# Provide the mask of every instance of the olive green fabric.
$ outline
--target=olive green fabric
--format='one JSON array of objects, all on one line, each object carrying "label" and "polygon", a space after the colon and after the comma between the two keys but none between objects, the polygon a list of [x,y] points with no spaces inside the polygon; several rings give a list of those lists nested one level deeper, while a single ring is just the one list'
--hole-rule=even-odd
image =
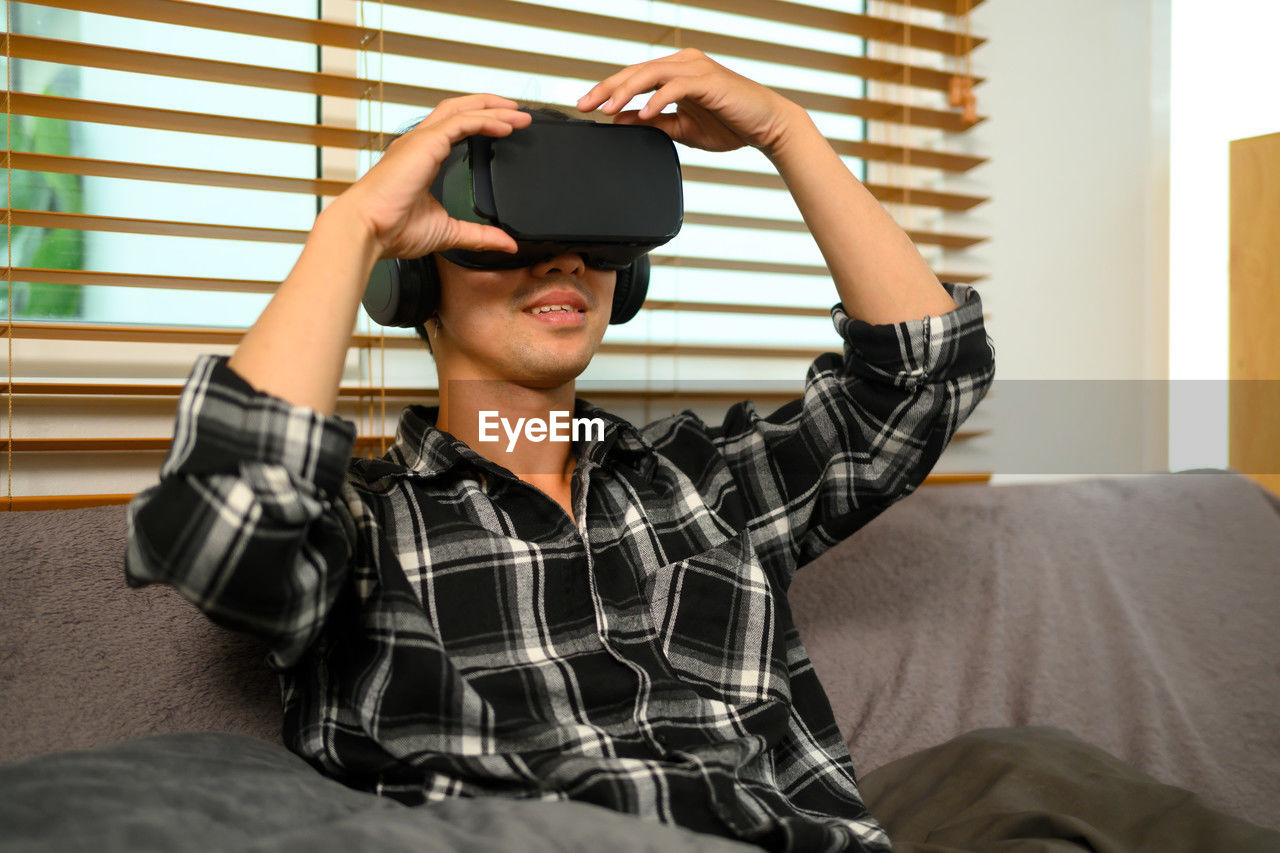
[{"label": "olive green fabric", "polygon": [[1261,853],[1280,850],[1280,834],[1210,808],[1200,797],[1184,789],[1165,784],[1059,727],[1035,727],[978,729],[890,763],[864,776],[858,783],[871,812],[883,823],[899,853],[952,853],[956,851],[1000,851],[1004,853],[1146,853]]}]

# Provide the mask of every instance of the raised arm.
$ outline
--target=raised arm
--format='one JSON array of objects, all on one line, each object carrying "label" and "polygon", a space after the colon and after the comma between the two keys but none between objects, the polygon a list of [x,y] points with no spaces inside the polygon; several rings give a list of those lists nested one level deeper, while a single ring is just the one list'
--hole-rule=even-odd
[{"label": "raised arm", "polygon": [[[994,349],[983,327],[981,299],[971,286],[939,283],[903,230],[845,166],[802,108],[775,92],[716,63],[697,49],[626,67],[593,87],[578,103],[580,110],[599,108],[619,122],[653,125],[683,144],[720,152],[751,144],[767,155],[785,180],[829,267],[841,301],[831,312],[844,352],[819,355],[808,371],[803,397],[762,416],[749,400],[734,406],[710,433],[716,454],[723,457],[752,514],[748,524],[755,545],[785,586],[796,568],[848,536],[921,484],[960,425],[984,396],[994,377]],[[633,97],[654,91],[642,110],[621,111]],[[674,114],[660,111],[675,103]]]},{"label": "raised arm", "polygon": [[[945,313],[957,307],[903,230],[846,167],[803,109],[767,87],[725,68],[696,49],[685,49],[675,54],[624,68],[593,87],[578,103],[579,110],[599,108],[619,123],[646,124],[665,130],[677,142],[712,151],[727,151],[751,144],[771,159],[786,183],[831,272],[843,306],[848,315],[874,325]],[[655,92],[641,110],[621,110],[632,98],[649,90]],[[675,103],[675,113],[662,113],[663,108]]]},{"label": "raised arm", "polygon": [[340,380],[357,312],[373,264],[380,258],[418,258],[443,248],[516,251],[515,241],[499,228],[451,219],[427,190],[453,144],[476,132],[501,137],[529,124],[531,115],[515,109],[517,102],[491,95],[471,95],[442,101],[428,117],[392,143],[380,161],[318,216],[297,263],[230,359],[229,366],[256,389],[325,414],[334,412]]},{"label": "raised arm", "polygon": [[347,580],[360,535],[369,537],[368,520],[357,522],[361,507],[340,497],[355,438],[355,426],[334,414],[342,367],[370,269],[378,257],[419,257],[441,248],[515,249],[514,241],[499,229],[451,220],[426,190],[453,143],[475,132],[503,136],[532,120],[515,103],[488,94],[447,100],[419,125],[395,141],[381,160],[319,216],[295,266],[231,358],[205,355],[197,361],[179,402],[173,442],[156,483],[129,502],[125,577],[130,586],[169,583],[218,624],[258,636],[270,646],[269,664],[280,670],[294,666],[318,637]]},{"label": "raised arm", "polygon": [[912,242],[879,202],[847,168],[804,110],[790,103],[780,141],[766,152],[787,184],[831,272],[846,314],[870,324],[887,324],[945,313],[958,307],[926,263]]}]

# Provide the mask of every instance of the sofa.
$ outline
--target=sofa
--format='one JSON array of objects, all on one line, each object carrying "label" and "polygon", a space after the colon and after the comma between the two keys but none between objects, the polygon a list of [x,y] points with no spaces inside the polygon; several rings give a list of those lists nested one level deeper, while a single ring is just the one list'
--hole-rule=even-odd
[{"label": "sofa", "polygon": [[[830,699],[860,778],[884,765],[977,728],[1045,726],[1061,728],[1169,784],[1188,789],[1216,809],[1270,828],[1280,825],[1280,499],[1233,470],[1201,470],[1001,486],[970,484],[921,488],[799,572],[789,595],[797,626]],[[481,799],[410,808],[345,787],[322,776],[282,746],[279,687],[256,640],[218,628],[167,586],[130,590],[124,584],[125,509],[112,507],[0,514],[0,849],[45,850],[598,850],[605,837],[611,850],[724,851],[756,849],[580,803]]]}]

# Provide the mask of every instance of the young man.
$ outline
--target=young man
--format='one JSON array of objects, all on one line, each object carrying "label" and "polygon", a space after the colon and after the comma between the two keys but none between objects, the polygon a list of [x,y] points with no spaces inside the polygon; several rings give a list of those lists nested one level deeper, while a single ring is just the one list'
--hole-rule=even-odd
[{"label": "young man", "polygon": [[[779,850],[888,850],[887,836],[862,804],[846,747],[790,617],[785,594],[795,570],[914,490],[990,385],[995,365],[976,290],[938,282],[906,236],[842,163],[800,107],[692,50],[622,69],[587,92],[577,107],[660,129],[684,144],[717,151],[752,145],[765,152],[785,180],[830,268],[841,303],[831,310],[845,353],[819,356],[808,372],[804,397],[765,417],[741,402],[715,427],[686,412],[640,429],[575,397],[574,382],[596,351],[607,327],[615,277],[568,251],[514,271],[470,270],[440,260],[443,290],[428,333],[440,380],[440,406],[405,409],[394,446],[382,460],[352,460],[353,426],[332,414],[356,310],[372,265],[379,257],[415,258],[450,248],[515,250],[502,230],[450,219],[426,191],[451,146],[471,134],[507,135],[531,121],[513,102],[488,94],[449,99],[393,144],[375,166],[319,216],[297,264],[229,361],[206,356],[197,363],[180,404],[174,444],[157,484],[130,504],[129,583],[170,582],[220,624],[260,635],[283,682],[286,743],[319,770],[349,785],[410,803],[472,795],[574,799]],[[481,412],[548,420],[558,411],[605,421],[604,434],[570,442],[483,442]],[[640,111],[621,111],[635,95],[655,92]]]}]

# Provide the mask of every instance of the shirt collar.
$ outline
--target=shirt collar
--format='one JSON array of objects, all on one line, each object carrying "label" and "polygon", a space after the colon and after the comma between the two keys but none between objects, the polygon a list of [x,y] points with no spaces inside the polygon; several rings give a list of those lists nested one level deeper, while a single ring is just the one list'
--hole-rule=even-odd
[{"label": "shirt collar", "polygon": [[[394,442],[383,458],[363,462],[369,475],[410,474],[426,477],[442,475],[454,470],[476,469],[512,479],[516,476],[506,468],[483,457],[459,439],[435,426],[439,411],[439,406],[412,405],[402,411]],[[600,418],[604,423],[603,438],[588,437],[574,444],[579,465],[603,467],[612,455],[630,464],[647,480],[651,479],[656,462],[654,447],[630,421],[577,397],[573,418]]]}]

